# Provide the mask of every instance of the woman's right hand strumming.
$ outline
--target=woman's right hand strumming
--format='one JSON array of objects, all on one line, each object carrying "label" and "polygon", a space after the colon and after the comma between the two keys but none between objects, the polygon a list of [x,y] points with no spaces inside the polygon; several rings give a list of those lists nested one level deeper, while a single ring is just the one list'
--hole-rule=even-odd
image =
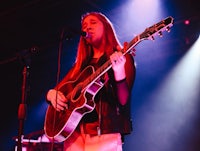
[{"label": "woman's right hand strumming", "polygon": [[54,89],[50,89],[47,94],[47,100],[51,102],[52,106],[58,111],[60,111],[65,110],[68,106],[66,102],[67,102],[67,100],[63,93],[60,91],[58,91]]}]

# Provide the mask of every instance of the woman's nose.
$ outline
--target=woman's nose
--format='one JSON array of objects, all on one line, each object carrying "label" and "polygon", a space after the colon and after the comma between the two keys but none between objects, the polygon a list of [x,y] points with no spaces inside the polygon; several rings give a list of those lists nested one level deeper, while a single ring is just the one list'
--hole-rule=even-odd
[{"label": "woman's nose", "polygon": [[86,29],[87,31],[91,30],[91,26],[89,24]]}]

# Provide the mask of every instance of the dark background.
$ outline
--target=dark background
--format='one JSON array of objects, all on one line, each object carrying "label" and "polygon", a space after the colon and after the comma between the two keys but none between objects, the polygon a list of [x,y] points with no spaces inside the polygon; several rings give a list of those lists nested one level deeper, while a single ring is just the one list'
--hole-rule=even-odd
[{"label": "dark background", "polygon": [[[74,62],[79,35],[80,25],[80,15],[88,11],[99,11],[107,15],[117,6],[122,5],[124,1],[116,0],[79,0],[68,1],[64,0],[51,0],[13,1],[11,2],[4,0],[0,2],[0,68],[1,72],[0,77],[1,110],[0,114],[1,120],[0,135],[0,150],[5,151],[10,150],[14,150],[15,141],[12,139],[18,135],[18,107],[22,100],[22,96],[23,70],[25,66],[30,66],[27,82],[29,83],[28,90],[28,97],[26,101],[27,109],[26,119],[24,125],[24,134],[33,137],[43,134],[42,131],[46,108],[45,97],[47,90],[55,86],[58,66],[58,53],[60,34],[64,28],[63,50],[61,56],[61,72],[60,77],[61,79]],[[169,12],[169,15],[175,17],[175,25],[171,32],[172,38],[166,41],[164,39],[160,44],[158,49],[165,49],[169,44],[174,51],[170,54],[171,58],[169,60],[170,64],[161,70],[153,70],[153,66],[163,60],[158,58],[158,62],[151,62],[150,58],[154,56],[142,58],[140,53],[135,57],[139,67],[132,97],[134,101],[132,109],[133,110],[134,128],[135,133],[126,139],[127,143],[126,150],[136,150],[140,151],[145,150],[157,150],[154,144],[148,144],[143,131],[137,131],[137,127],[142,127],[144,123],[140,123],[140,109],[144,102],[151,103],[146,100],[145,96],[150,94],[152,89],[157,86],[155,85],[162,81],[162,77],[168,72],[185,53],[195,40],[199,33],[200,21],[200,10],[198,0],[164,0],[163,4]],[[196,116],[196,127],[192,128],[191,135],[183,140],[185,135],[181,135],[181,141],[176,140],[174,143],[176,147],[171,148],[171,150],[182,151],[196,151],[200,150],[199,140],[200,142],[200,123],[199,116]],[[187,29],[183,23],[185,19],[190,19],[191,23]],[[121,43],[125,40],[121,38]],[[180,147],[184,144],[187,146]]]}]

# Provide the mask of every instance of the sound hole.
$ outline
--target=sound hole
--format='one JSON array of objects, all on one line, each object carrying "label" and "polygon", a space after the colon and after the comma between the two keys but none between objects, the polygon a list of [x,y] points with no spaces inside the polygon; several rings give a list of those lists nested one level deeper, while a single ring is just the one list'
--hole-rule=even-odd
[{"label": "sound hole", "polygon": [[82,89],[82,85],[80,84],[78,84],[74,89],[72,93],[72,98],[71,96],[72,100],[71,101],[75,102],[81,95]]}]

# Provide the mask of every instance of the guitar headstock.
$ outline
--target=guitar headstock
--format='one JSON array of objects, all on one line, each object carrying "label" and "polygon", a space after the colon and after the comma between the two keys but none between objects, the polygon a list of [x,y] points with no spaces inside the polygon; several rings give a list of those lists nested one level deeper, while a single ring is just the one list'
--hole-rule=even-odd
[{"label": "guitar headstock", "polygon": [[145,31],[141,34],[140,35],[140,39],[147,39],[154,40],[154,37],[157,33],[157,35],[162,36],[162,32],[165,31],[170,32],[170,29],[172,25],[173,27],[174,19],[170,16],[161,21],[157,23],[152,26],[145,29]]}]

